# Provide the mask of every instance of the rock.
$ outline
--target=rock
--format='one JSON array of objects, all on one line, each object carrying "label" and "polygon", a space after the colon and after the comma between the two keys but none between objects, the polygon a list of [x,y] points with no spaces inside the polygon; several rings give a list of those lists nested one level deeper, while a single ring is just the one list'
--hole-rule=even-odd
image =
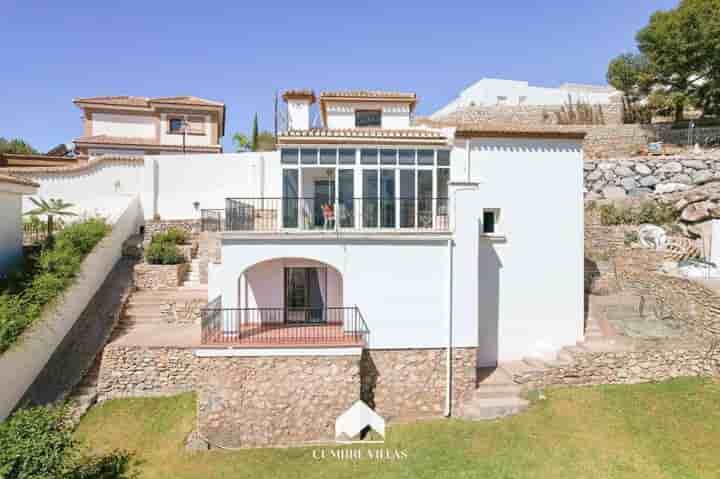
[{"label": "rock", "polygon": [[667,236],[665,230],[659,226],[648,224],[640,226],[638,230],[638,239],[640,243],[644,248],[648,248],[656,250],[661,250],[665,248],[667,241]]},{"label": "rock", "polygon": [[584,171],[593,171],[596,169],[596,165],[593,163],[589,162],[585,162],[583,166]]},{"label": "rock", "polygon": [[628,191],[628,196],[635,197],[640,197],[648,195],[652,193],[652,190],[649,188],[639,187]]},{"label": "rock", "polygon": [[713,179],[714,175],[713,171],[709,170],[697,171],[692,177],[693,184],[703,184]]},{"label": "rock", "polygon": [[674,176],[669,180],[672,182],[676,183],[689,184],[687,185],[692,184],[692,180],[690,176],[686,174],[679,174]]},{"label": "rock", "polygon": [[682,163],[683,166],[694,169],[706,169],[707,167],[706,163],[704,161],[691,159],[689,160],[683,160]]},{"label": "rock", "polygon": [[610,199],[623,199],[626,197],[626,193],[624,189],[619,187],[613,186],[608,186],[604,188],[603,187],[602,192],[605,198]]},{"label": "rock", "polygon": [[593,191],[589,192],[584,195],[584,199],[587,201],[594,201],[602,199],[602,196],[599,194]]},{"label": "rock", "polygon": [[596,181],[602,178],[602,172],[598,170],[595,170],[588,174],[586,178],[587,181]]},{"label": "rock", "polygon": [[709,213],[711,218],[716,219],[720,219],[720,205],[715,205],[711,207],[708,210]]},{"label": "rock", "polygon": [[629,168],[624,166],[620,166],[614,170],[614,172],[617,176],[622,177],[629,177],[634,175],[633,171]]},{"label": "rock", "polygon": [[663,164],[658,170],[658,171],[666,173],[680,173],[683,169],[682,164],[676,161],[671,161]]},{"label": "rock", "polygon": [[648,187],[652,187],[658,184],[659,180],[654,176],[647,176],[642,178],[641,178],[639,182],[641,186]]},{"label": "rock", "polygon": [[637,184],[635,180],[632,178],[622,178],[621,183],[622,187],[627,191],[633,190],[633,189],[637,188]]},{"label": "rock", "polygon": [[603,181],[599,181],[595,183],[594,182],[592,189],[594,191],[600,193],[606,185],[607,184]]},{"label": "rock", "polygon": [[604,171],[608,171],[613,170],[615,165],[612,163],[605,162],[598,164],[598,168]]},{"label": "rock", "polygon": [[659,184],[655,187],[655,193],[661,194],[674,193],[672,192],[685,191],[691,187],[689,185],[677,183],[665,183]]},{"label": "rock", "polygon": [[201,438],[197,431],[193,430],[187,438],[185,444],[186,450],[194,452],[202,451],[206,451],[210,449],[208,442]]},{"label": "rock", "polygon": [[700,202],[694,203],[687,206],[683,209],[680,217],[683,222],[695,223],[707,220],[711,218],[710,209],[716,205],[707,201],[702,201]]},{"label": "rock", "polygon": [[676,211],[682,211],[686,207],[691,204],[707,200],[709,196],[703,192],[691,192],[679,200],[673,205]]},{"label": "rock", "polygon": [[630,168],[634,166],[634,162],[629,160],[621,160],[620,159],[619,164],[624,167]]},{"label": "rock", "polygon": [[647,175],[651,174],[652,170],[647,166],[641,163],[637,163],[634,168],[637,173],[641,175]]}]

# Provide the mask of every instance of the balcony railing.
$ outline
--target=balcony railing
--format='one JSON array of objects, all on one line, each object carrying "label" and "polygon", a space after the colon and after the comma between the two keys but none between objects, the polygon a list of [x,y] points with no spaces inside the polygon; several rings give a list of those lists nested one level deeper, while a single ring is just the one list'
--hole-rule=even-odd
[{"label": "balcony railing", "polygon": [[356,198],[340,198],[337,202],[315,198],[284,198],[227,198],[225,210],[202,210],[202,231],[235,231],[268,232],[287,230],[316,230],[397,231],[448,231],[450,227],[448,197]]},{"label": "balcony railing", "polygon": [[240,308],[236,309],[208,308],[201,311],[202,345],[232,345],[262,347],[282,347],[325,346],[329,347],[346,346],[365,346],[370,332],[358,307],[328,307],[326,308]]}]

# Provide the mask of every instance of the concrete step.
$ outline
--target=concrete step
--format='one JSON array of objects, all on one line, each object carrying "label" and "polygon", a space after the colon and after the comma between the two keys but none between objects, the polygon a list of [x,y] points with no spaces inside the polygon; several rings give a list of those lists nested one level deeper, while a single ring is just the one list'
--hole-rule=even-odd
[{"label": "concrete step", "polygon": [[504,397],[491,397],[487,398],[473,399],[462,405],[459,409],[458,413],[459,417],[470,420],[491,420],[516,414],[526,409],[529,405],[529,401],[516,396],[506,396]]},{"label": "concrete step", "polygon": [[473,397],[476,398],[505,397],[519,395],[523,389],[520,385],[513,383],[508,383],[506,384],[480,384],[477,389],[473,393]]},{"label": "concrete step", "polygon": [[533,357],[524,357],[523,360],[526,363],[532,368],[536,370],[541,370],[547,368],[548,366],[545,360]]}]

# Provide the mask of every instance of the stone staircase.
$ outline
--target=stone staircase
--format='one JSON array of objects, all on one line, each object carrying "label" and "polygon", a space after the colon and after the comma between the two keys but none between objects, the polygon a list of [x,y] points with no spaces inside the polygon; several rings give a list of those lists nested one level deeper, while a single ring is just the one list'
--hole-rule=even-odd
[{"label": "stone staircase", "polygon": [[207,303],[207,286],[184,286],[179,288],[162,290],[138,290],[132,293],[129,299],[122,318],[116,329],[119,334],[135,326],[149,325],[161,323],[193,323],[197,321],[196,312]]},{"label": "stone staircase", "polygon": [[182,288],[189,289],[193,289],[197,288],[201,286],[200,277],[200,263],[201,259],[198,257],[194,257],[190,263],[190,267],[187,272],[183,280],[183,284]]},{"label": "stone staircase", "polygon": [[458,407],[457,416],[464,419],[475,420],[490,420],[516,414],[526,409],[530,402],[522,397],[522,387],[514,383],[511,376],[502,365],[492,368],[478,368],[478,374],[479,384],[475,391]]}]

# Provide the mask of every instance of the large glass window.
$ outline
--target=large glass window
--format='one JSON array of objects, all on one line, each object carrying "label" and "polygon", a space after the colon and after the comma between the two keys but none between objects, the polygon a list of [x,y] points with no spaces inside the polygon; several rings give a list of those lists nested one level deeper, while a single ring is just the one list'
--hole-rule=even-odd
[{"label": "large glass window", "polygon": [[434,150],[417,150],[417,161],[418,165],[430,165],[430,166],[434,164]]},{"label": "large glass window", "polygon": [[301,164],[317,164],[318,160],[318,149],[301,149]]},{"label": "large glass window", "polygon": [[378,223],[378,174],[377,170],[363,170],[363,213],[363,227],[377,227]]},{"label": "large glass window", "polygon": [[343,165],[348,164],[356,164],[356,149],[339,149],[339,163]]},{"label": "large glass window", "polygon": [[356,110],[355,115],[355,127],[381,127],[381,110]]},{"label": "large glass window", "polygon": [[294,228],[298,227],[298,169],[284,169],[283,172],[283,227],[288,228]]},{"label": "large glass window", "polygon": [[337,158],[337,149],[320,149],[320,163],[325,165],[329,164],[332,165],[336,164]]},{"label": "large glass window", "polygon": [[339,210],[338,215],[341,227],[354,227],[354,201],[354,170],[350,169],[341,169],[338,173],[339,188],[338,192],[339,204]]},{"label": "large glass window", "polygon": [[415,187],[415,169],[402,169],[400,173],[400,227],[415,227],[415,204],[416,200]]},{"label": "large glass window", "polygon": [[415,150],[399,150],[399,165],[415,165]]},{"label": "large glass window", "polygon": [[374,165],[378,164],[378,149],[361,149],[361,164],[366,165]]},{"label": "large glass window", "polygon": [[381,159],[381,165],[395,165],[397,162],[397,150],[384,149],[380,151]]},{"label": "large glass window", "polygon": [[437,153],[437,165],[440,166],[450,166],[450,151],[448,150],[438,150]]},{"label": "large glass window", "polygon": [[436,227],[443,228],[449,228],[449,216],[448,183],[450,179],[450,168],[438,168],[436,171],[436,193],[437,197],[436,202]]},{"label": "large glass window", "polygon": [[298,154],[298,149],[282,149],[281,154],[281,163],[286,164],[297,164],[299,155]]},{"label": "large glass window", "polygon": [[381,204],[381,226],[385,228],[395,228],[395,169],[383,169],[381,172],[380,198]]},{"label": "large glass window", "polygon": [[417,173],[418,179],[417,183],[418,195],[417,205],[418,211],[418,228],[432,228],[432,220],[433,188],[432,184],[433,180],[432,170],[418,170]]}]

